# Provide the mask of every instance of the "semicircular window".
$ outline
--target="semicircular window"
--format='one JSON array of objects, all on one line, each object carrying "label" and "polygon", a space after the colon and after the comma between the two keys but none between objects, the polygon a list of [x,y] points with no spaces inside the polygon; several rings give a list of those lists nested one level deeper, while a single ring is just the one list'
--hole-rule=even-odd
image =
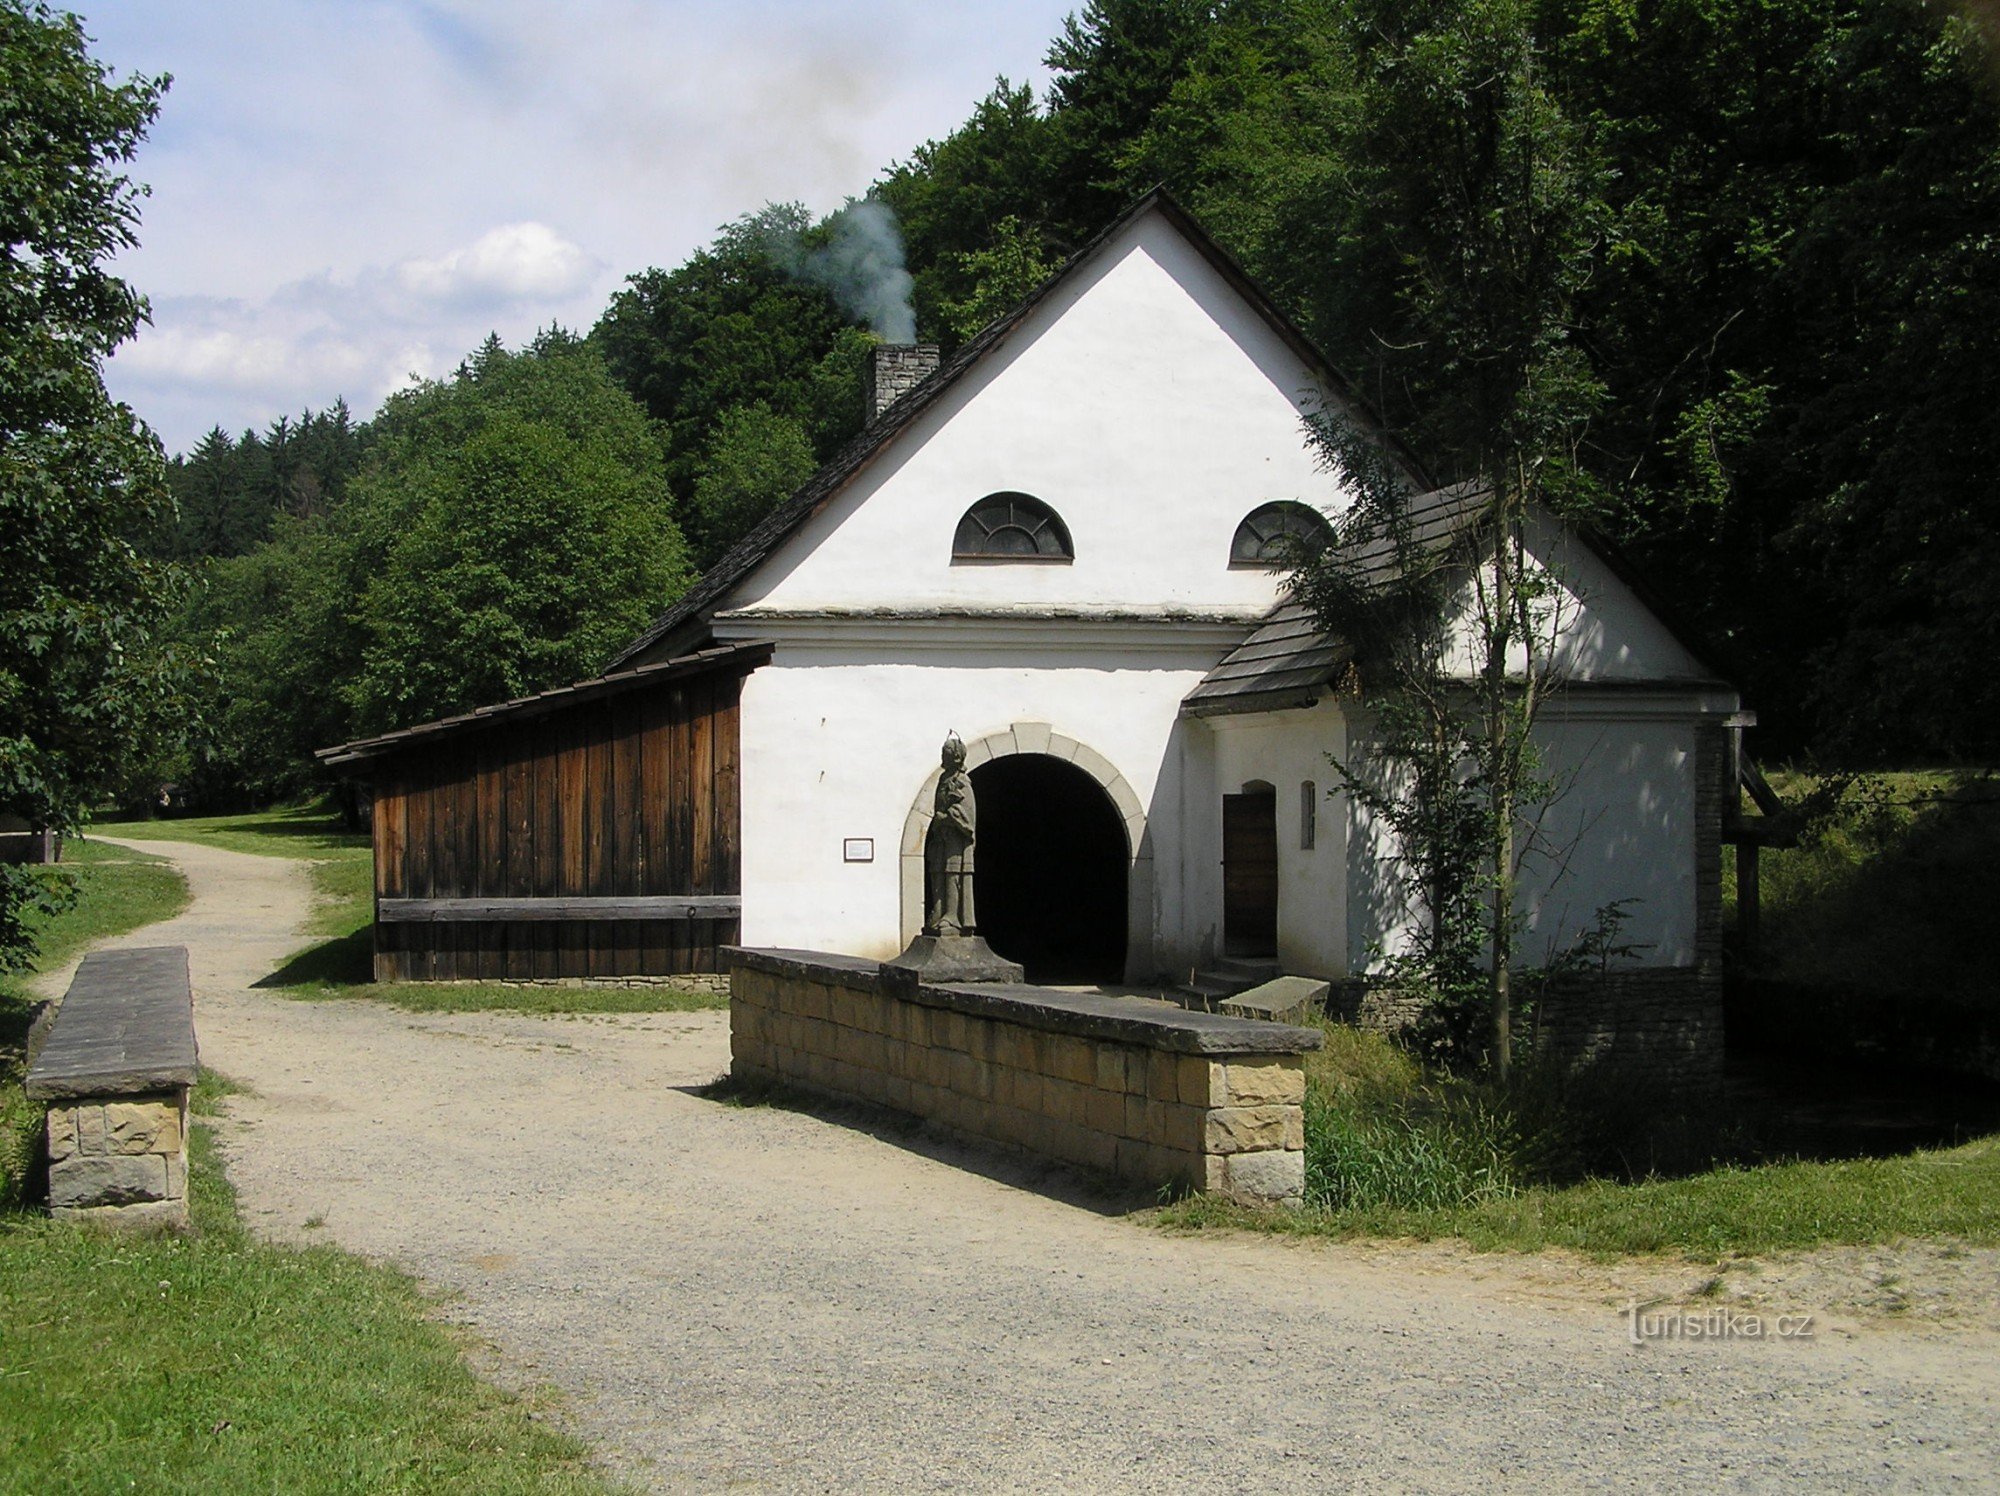
[{"label": "semicircular window", "polygon": [[1056,512],[1042,501],[1023,493],[1003,492],[987,496],[973,505],[962,518],[953,537],[953,560],[1053,562],[1073,561],[1074,551],[1068,530]]},{"label": "semicircular window", "polygon": [[1332,540],[1332,528],[1324,516],[1301,502],[1290,500],[1269,502],[1252,511],[1238,526],[1231,544],[1229,563],[1232,567],[1279,568],[1292,566],[1325,548]]}]

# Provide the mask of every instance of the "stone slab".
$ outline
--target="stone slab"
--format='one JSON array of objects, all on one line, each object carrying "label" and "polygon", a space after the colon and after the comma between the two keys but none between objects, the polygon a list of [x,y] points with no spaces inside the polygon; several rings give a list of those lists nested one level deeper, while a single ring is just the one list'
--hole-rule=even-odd
[{"label": "stone slab", "polygon": [[176,1230],[187,1225],[188,1207],[184,1197],[119,1205],[77,1207],[63,1206],[51,1207],[50,1214],[53,1219],[121,1231],[132,1230]]},{"label": "stone slab", "polygon": [[[898,995],[923,1006],[1005,1021],[1036,1029],[1186,1054],[1215,1055],[1295,1053],[1318,1049],[1324,1040],[1318,1030],[1193,1011],[1135,998],[1071,992],[1016,983],[917,983]],[[872,990],[882,979],[880,965],[856,958],[807,951],[730,947],[723,957],[733,966]]]},{"label": "stone slab", "polygon": [[1298,976],[1282,976],[1220,1001],[1218,1011],[1231,1016],[1290,1024],[1299,1024],[1324,1011],[1330,988],[1329,982]]},{"label": "stone slab", "polygon": [[43,1101],[86,1096],[115,1096],[163,1092],[194,1085],[199,1071],[185,946],[101,950],[84,958],[59,1009],[52,1030],[27,1075],[24,1089],[29,1099]]}]

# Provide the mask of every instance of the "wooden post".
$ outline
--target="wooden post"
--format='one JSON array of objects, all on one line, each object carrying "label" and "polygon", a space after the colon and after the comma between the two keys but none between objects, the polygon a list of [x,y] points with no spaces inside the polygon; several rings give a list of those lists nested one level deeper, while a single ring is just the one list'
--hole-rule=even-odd
[{"label": "wooden post", "polygon": [[1759,846],[1753,835],[1743,833],[1736,842],[1737,932],[1739,948],[1745,959],[1754,957],[1759,939],[1760,901],[1758,856]]}]

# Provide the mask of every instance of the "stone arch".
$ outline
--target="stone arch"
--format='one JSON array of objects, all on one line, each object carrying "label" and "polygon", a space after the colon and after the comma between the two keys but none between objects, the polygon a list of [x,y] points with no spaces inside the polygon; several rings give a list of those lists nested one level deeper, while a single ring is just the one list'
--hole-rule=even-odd
[{"label": "stone arch", "polygon": [[[1071,764],[1093,779],[1108,797],[1122,821],[1126,838],[1127,878],[1126,980],[1148,980],[1153,974],[1154,880],[1153,846],[1144,805],[1117,767],[1088,745],[1053,730],[1049,723],[1017,722],[1004,731],[967,742],[967,771],[997,758],[1020,754],[1043,754]],[[916,795],[904,827],[900,845],[901,941],[905,946],[921,931],[923,919],[923,850],[941,769],[933,768]]]}]

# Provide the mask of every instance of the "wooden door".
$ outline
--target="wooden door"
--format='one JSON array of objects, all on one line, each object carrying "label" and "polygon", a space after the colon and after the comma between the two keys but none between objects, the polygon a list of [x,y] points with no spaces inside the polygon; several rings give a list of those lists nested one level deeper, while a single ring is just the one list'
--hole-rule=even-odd
[{"label": "wooden door", "polygon": [[1227,955],[1268,956],[1276,952],[1278,881],[1275,790],[1265,789],[1223,796],[1224,947]]}]

